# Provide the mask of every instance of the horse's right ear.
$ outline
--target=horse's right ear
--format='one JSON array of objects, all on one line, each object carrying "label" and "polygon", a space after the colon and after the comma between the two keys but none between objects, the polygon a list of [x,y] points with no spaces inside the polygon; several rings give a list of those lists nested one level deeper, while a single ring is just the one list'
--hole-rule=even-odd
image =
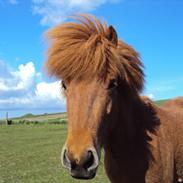
[{"label": "horse's right ear", "polygon": [[117,46],[118,42],[118,37],[116,32],[114,28],[112,27],[114,26],[109,26],[107,34],[107,39],[115,45]]}]

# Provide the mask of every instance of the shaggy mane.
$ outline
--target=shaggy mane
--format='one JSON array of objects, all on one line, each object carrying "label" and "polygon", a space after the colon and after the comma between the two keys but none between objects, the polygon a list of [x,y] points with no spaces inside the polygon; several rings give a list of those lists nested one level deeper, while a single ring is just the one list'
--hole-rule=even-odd
[{"label": "shaggy mane", "polygon": [[49,40],[51,40],[51,45],[48,51],[48,59],[45,66],[48,72],[51,76],[55,76],[65,81],[78,80],[86,80],[91,78],[96,77],[103,79],[118,77],[122,79],[132,88],[137,91],[140,91],[143,87],[143,81],[144,75],[142,69],[142,64],[139,59],[139,55],[133,48],[121,41],[116,38],[116,42],[109,40],[110,31],[110,27],[107,26],[107,24],[102,23],[97,19],[93,16],[89,15],[81,15],[73,17],[74,21],[72,22],[64,23],[49,30],[47,34]]}]

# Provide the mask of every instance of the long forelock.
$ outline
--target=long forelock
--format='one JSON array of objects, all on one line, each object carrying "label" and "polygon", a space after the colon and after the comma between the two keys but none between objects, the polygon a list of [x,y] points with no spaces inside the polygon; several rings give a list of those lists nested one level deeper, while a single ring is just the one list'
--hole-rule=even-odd
[{"label": "long forelock", "polygon": [[117,45],[115,45],[107,39],[108,33],[108,28],[107,24],[103,24],[93,16],[85,15],[73,18],[77,21],[62,24],[52,29],[47,33],[48,37],[51,41],[51,45],[48,51],[48,59],[46,63],[46,67],[49,74],[57,77],[63,80],[67,81],[81,79],[87,79],[97,77],[104,79],[108,77],[114,77],[118,76],[125,79],[130,84],[134,86],[136,90],[140,90],[143,85],[143,78],[142,65],[139,59],[137,52],[132,48],[123,42],[119,40]]}]

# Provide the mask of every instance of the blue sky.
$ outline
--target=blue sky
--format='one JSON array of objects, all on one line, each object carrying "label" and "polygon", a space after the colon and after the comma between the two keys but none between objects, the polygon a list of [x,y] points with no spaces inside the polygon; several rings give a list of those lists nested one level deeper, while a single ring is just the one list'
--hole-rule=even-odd
[{"label": "blue sky", "polygon": [[115,27],[118,33],[118,37],[134,47],[141,54],[141,59],[145,66],[146,81],[144,94],[148,95],[155,100],[170,98],[183,95],[183,4],[183,0],[84,0],[28,0],[24,1],[20,0],[0,0],[0,94],[0,118],[4,116],[5,111],[10,111],[10,116],[15,116],[30,112],[36,113],[43,112],[56,112],[65,110],[65,102],[62,95],[60,94],[59,81],[47,78],[42,69],[45,58],[46,45],[43,34],[47,29],[59,23],[67,21],[67,16],[79,12],[91,13],[102,19],[107,20],[107,22]]}]

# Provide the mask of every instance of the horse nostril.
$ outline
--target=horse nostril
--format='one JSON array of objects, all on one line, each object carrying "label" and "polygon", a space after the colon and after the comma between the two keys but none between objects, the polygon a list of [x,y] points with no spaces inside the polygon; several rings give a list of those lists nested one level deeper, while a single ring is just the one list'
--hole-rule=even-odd
[{"label": "horse nostril", "polygon": [[67,154],[67,150],[65,148],[62,152],[61,158],[62,164],[64,167],[70,170],[71,168],[71,163],[69,159]]},{"label": "horse nostril", "polygon": [[83,166],[84,166],[85,169],[87,169],[93,165],[94,163],[94,156],[92,151],[90,151],[92,150],[88,151],[86,159]]},{"label": "horse nostril", "polygon": [[71,170],[76,170],[78,165],[77,164],[77,160],[73,161],[75,160],[71,161]]}]

